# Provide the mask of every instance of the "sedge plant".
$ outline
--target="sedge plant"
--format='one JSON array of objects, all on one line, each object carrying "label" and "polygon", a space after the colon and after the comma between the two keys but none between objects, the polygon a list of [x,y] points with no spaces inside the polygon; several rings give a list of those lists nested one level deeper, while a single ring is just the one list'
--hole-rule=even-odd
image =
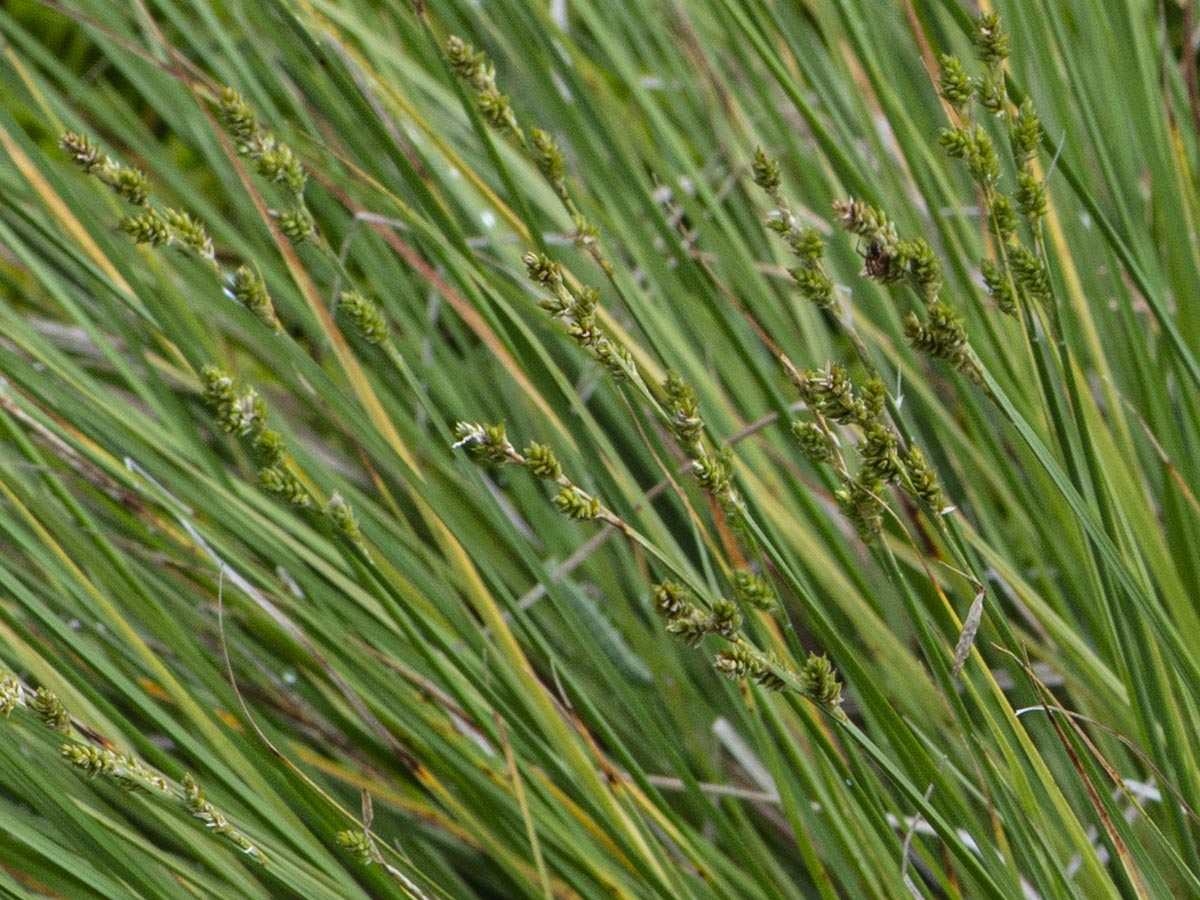
[{"label": "sedge plant", "polygon": [[0,125],[0,449],[0,882],[7,897],[1009,898],[1200,896],[1199,762],[1200,610],[1195,599],[1200,375],[1196,179],[1200,115],[1192,5],[809,2],[580,3],[274,0],[148,5],[77,0],[4,6]]}]

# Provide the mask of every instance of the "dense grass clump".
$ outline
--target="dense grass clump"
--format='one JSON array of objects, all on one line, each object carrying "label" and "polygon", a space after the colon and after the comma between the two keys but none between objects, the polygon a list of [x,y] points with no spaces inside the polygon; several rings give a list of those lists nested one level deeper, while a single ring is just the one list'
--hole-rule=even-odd
[{"label": "dense grass clump", "polygon": [[809,2],[279,2],[139,4],[82,1],[1,8],[0,209],[0,880],[4,896],[292,898],[1066,898],[1199,896],[1200,571],[1198,144],[1200,121],[1192,5]]}]

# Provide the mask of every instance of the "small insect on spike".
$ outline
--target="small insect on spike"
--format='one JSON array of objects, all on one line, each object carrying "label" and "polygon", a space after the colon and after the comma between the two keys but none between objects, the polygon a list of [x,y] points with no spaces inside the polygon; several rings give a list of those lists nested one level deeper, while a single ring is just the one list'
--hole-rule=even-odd
[{"label": "small insect on spike", "polygon": [[881,240],[872,240],[869,245],[864,256],[864,270],[867,275],[874,278],[880,278],[887,274],[887,257],[884,245]]}]

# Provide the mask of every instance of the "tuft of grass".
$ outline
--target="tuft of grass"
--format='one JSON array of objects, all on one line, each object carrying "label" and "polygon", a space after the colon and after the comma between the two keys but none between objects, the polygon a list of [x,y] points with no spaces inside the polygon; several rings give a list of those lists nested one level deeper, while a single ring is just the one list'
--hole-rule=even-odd
[{"label": "tuft of grass", "polygon": [[0,8],[0,293],[0,882],[12,895],[84,898],[449,898],[1168,897],[1200,895],[1198,795],[1200,459],[1197,148],[1200,125],[1191,7],[1001,3],[976,16],[961,2],[670,3],[180,2],[155,7],[74,0]]}]

